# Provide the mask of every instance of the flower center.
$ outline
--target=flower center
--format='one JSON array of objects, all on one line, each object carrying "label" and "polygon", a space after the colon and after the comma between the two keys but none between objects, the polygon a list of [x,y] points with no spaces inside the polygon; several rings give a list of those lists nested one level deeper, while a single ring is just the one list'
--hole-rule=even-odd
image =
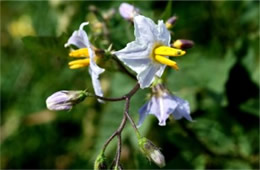
[{"label": "flower center", "polygon": [[87,48],[80,48],[82,49],[75,50],[69,53],[70,58],[71,57],[78,58],[86,58],[84,59],[79,59],[72,61],[68,63],[70,69],[75,69],[85,67],[89,65],[90,63],[89,53]]},{"label": "flower center", "polygon": [[175,69],[176,70],[178,70],[178,67],[176,62],[171,60],[167,58],[168,56],[171,57],[176,57],[184,55],[186,52],[182,50],[173,48],[166,46],[159,46],[155,48],[153,52],[154,54],[154,59],[158,62],[162,64],[168,65],[169,66]]}]

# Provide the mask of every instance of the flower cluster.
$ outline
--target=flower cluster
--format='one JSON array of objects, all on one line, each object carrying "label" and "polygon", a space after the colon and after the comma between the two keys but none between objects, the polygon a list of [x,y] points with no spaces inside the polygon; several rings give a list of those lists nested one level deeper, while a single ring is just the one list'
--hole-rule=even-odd
[{"label": "flower cluster", "polygon": [[[99,102],[108,101],[118,101],[125,100],[126,103],[124,113],[124,117],[119,128],[116,131],[108,140],[105,144],[103,150],[96,160],[95,165],[95,170],[105,166],[105,157],[104,153],[107,146],[114,137],[118,135],[118,151],[113,167],[120,167],[119,160],[120,160],[121,134],[127,119],[130,121],[137,135],[141,151],[146,155],[148,159],[154,161],[158,166],[162,167],[166,164],[164,157],[158,148],[149,140],[141,136],[134,122],[129,114],[130,100],[139,88],[152,88],[152,95],[150,100],[139,109],[139,119],[138,128],[142,125],[147,115],[151,114],[157,117],[160,126],[165,126],[168,118],[171,114],[177,120],[183,118],[192,121],[190,114],[190,109],[188,101],[182,99],[170,93],[162,83],[163,79],[161,78],[167,65],[177,71],[179,68],[176,62],[170,59],[173,57],[179,57],[186,54],[185,50],[193,46],[193,42],[189,40],[175,40],[172,44],[170,30],[176,22],[177,16],[170,17],[165,24],[161,19],[156,25],[153,20],[140,14],[140,10],[132,5],[126,3],[122,3],[119,8],[119,12],[122,17],[134,24],[134,30],[135,40],[127,44],[126,47],[120,50],[112,50],[110,45],[109,50],[99,49],[91,43],[84,27],[90,23],[84,22],[80,25],[78,30],[74,31],[66,43],[65,48],[70,47],[69,57],[75,60],[68,63],[70,69],[76,69],[88,67],[88,71],[91,77],[95,95],[85,91],[59,91],[50,96],[46,101],[47,108],[51,110],[70,110],[74,106],[84,100],[87,96],[92,97],[96,97]],[[100,74],[104,73],[105,68],[99,67],[99,61],[105,57],[116,61],[125,72],[133,78],[133,73],[136,73],[137,84],[130,92],[123,96],[118,98],[109,98],[105,97],[101,87],[100,79]],[[160,80],[158,82],[154,80]]]}]

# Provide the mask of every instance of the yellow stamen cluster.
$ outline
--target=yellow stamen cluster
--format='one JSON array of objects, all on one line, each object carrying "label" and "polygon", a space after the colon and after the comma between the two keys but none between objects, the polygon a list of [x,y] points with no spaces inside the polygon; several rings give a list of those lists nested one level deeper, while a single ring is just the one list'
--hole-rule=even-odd
[{"label": "yellow stamen cluster", "polygon": [[69,55],[70,57],[79,58],[86,58],[84,59],[78,59],[74,61],[69,62],[68,64],[70,69],[75,69],[84,67],[88,66],[90,62],[88,49],[86,48],[80,48],[82,49],[75,50],[70,52]]},{"label": "yellow stamen cluster", "polygon": [[176,57],[184,55],[186,52],[182,50],[173,48],[166,46],[160,46],[154,49],[154,59],[158,62],[162,64],[168,65],[169,66],[175,69],[176,70],[178,70],[178,66],[176,62],[171,60],[165,57],[168,57],[166,56],[172,57]]}]

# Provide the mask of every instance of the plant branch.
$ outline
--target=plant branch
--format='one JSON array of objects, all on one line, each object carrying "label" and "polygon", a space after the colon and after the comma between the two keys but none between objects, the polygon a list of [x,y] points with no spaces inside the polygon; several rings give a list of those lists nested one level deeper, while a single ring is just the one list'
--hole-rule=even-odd
[{"label": "plant branch", "polygon": [[102,100],[107,101],[111,101],[111,102],[115,101],[119,101],[126,100],[126,98],[129,98],[133,96],[137,91],[140,87],[141,86],[137,83],[132,90],[123,96],[121,97],[112,98],[104,97],[96,95],[93,97],[95,97]]},{"label": "plant branch", "polygon": [[129,114],[130,100],[131,97],[127,98],[126,99],[126,109],[125,114],[127,118],[130,122],[135,131],[136,134],[138,138],[138,140],[141,136],[139,132],[135,123]]},{"label": "plant branch", "polygon": [[117,148],[117,152],[114,159],[115,167],[118,167],[119,165],[121,155],[122,143],[122,139],[121,135],[126,123],[127,119],[129,120],[135,131],[138,138],[142,137],[141,136],[133,120],[130,116],[129,114],[130,100],[133,95],[137,92],[140,87],[141,86],[137,83],[132,89],[131,91],[130,91],[125,95],[121,97],[117,98],[109,98],[98,96],[94,96],[100,99],[108,101],[119,101],[124,100],[126,101],[124,111],[124,115],[119,127],[118,128],[108,139],[105,143],[103,147],[102,152],[104,153],[109,143],[117,136],[118,138]]},{"label": "plant branch", "polygon": [[102,152],[105,152],[105,150],[110,142],[114,139],[113,138],[119,134],[120,134],[124,127],[126,123],[127,118],[124,114],[124,116],[120,124],[120,125],[116,131],[108,138],[103,147]]}]

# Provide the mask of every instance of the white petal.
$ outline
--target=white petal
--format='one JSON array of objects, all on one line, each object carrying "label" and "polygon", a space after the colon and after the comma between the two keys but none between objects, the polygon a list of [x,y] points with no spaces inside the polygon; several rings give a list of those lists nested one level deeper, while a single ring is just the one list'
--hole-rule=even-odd
[{"label": "white petal", "polygon": [[119,51],[113,53],[118,56],[119,59],[140,59],[149,58],[149,56],[153,49],[152,50],[153,43],[143,43],[136,40],[132,42],[127,44],[127,46],[123,49]]},{"label": "white petal", "polygon": [[155,64],[157,65],[153,64],[150,64],[148,67],[137,75],[137,78],[140,85],[140,89],[141,87],[142,89],[150,86],[152,83],[155,77],[156,72],[160,69],[160,65],[158,64],[159,65]]},{"label": "white petal", "polygon": [[74,45],[78,47],[79,48],[83,48],[88,47],[88,43],[87,42],[88,38],[86,33],[83,29],[84,26],[89,24],[87,23],[89,22],[85,22],[81,24],[79,30],[73,32],[72,36],[70,37],[68,41],[65,45],[65,47],[68,47],[70,45]]},{"label": "white petal", "polygon": [[156,76],[161,77],[166,67],[166,65],[161,65],[159,70],[156,72]]},{"label": "white petal", "polygon": [[139,15],[135,17],[134,18],[135,34],[136,40],[143,42],[147,42],[145,43],[151,42],[155,42],[157,35],[158,37],[159,32],[158,32],[156,24],[149,18],[145,17],[141,15]]},{"label": "white petal", "polygon": [[152,44],[141,44],[137,41],[133,41],[135,42],[128,43],[126,47],[123,49],[114,53],[115,54],[116,54],[119,59],[127,66],[138,74],[148,67],[151,63],[151,58],[150,60],[149,56],[152,50]]},{"label": "white petal", "polygon": [[[92,82],[92,83],[94,90],[95,94],[99,96],[103,96],[103,93],[99,79],[99,75],[92,71],[90,67],[89,69],[89,72],[91,76]],[[104,101],[99,99],[97,100],[101,103],[104,103]]]},{"label": "white petal", "polygon": [[157,37],[157,40],[161,42],[165,45],[170,46],[171,37],[170,33],[166,27],[162,20],[161,20],[159,21],[158,22],[158,31],[159,33]]}]

